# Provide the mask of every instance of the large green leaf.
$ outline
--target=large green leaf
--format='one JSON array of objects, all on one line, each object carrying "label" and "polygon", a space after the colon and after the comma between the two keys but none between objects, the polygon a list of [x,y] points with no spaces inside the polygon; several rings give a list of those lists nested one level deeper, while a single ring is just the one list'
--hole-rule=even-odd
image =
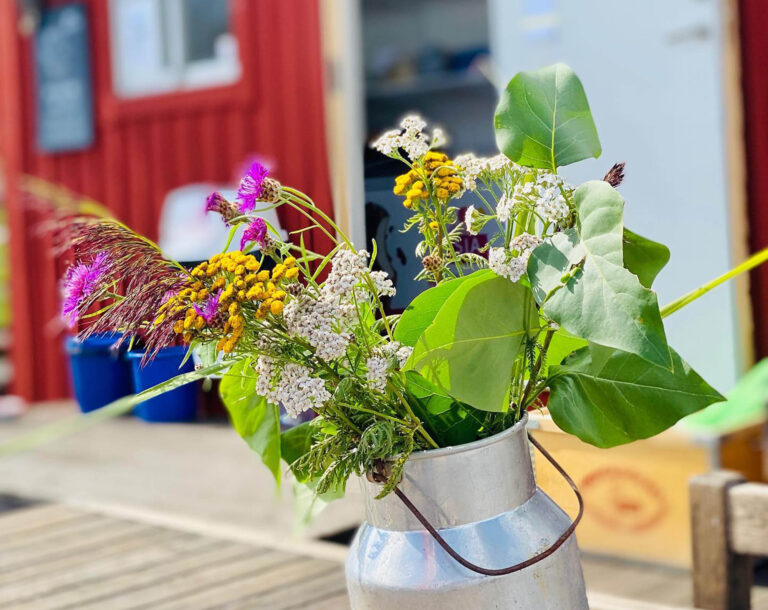
[{"label": "large green leaf", "polygon": [[522,165],[552,170],[591,157],[597,158],[601,153],[601,146],[583,87],[575,73],[565,64],[559,63],[539,70],[518,73],[509,83],[502,94],[495,113],[494,122],[498,147],[510,159]]},{"label": "large green leaf", "polygon": [[487,270],[482,270],[469,275],[444,282],[421,293],[409,304],[398,322],[394,332],[394,339],[408,346],[414,346],[421,335],[434,320],[438,312],[450,295],[466,281],[470,280],[474,281],[478,277],[493,273]]},{"label": "large green leaf", "polygon": [[608,348],[590,345],[569,356],[561,365],[551,367],[549,380],[550,394],[548,408],[556,424],[565,431],[575,435],[584,441],[599,447],[610,447],[653,436],[668,428],[683,417],[723,399],[721,395],[704,381],[677,353],[672,350],[673,370],[660,366],[653,365],[633,354]]},{"label": "large green leaf", "polygon": [[464,444],[476,440],[478,431],[483,426],[483,418],[480,412],[468,405],[463,405],[441,392],[439,388],[414,371],[406,371],[406,389],[409,401],[414,412],[420,420],[432,438],[442,447]]},{"label": "large green leaf", "polygon": [[442,391],[458,401],[486,411],[503,411],[508,408],[510,382],[513,363],[523,347],[527,337],[538,329],[538,315],[529,287],[491,274],[478,274],[471,280],[465,281],[446,301],[433,322],[418,339],[406,368],[418,372]]},{"label": "large green leaf", "polygon": [[670,251],[665,245],[641,236],[624,227],[623,238],[623,258],[625,268],[638,277],[642,285],[649,289],[658,274],[668,262],[670,257]]},{"label": "large green leaf", "polygon": [[256,375],[250,361],[242,361],[231,368],[221,381],[220,395],[229,412],[233,425],[237,432],[259,456],[272,473],[279,485],[281,478],[281,448],[279,407],[270,403],[256,393]]},{"label": "large green leaf", "polygon": [[591,181],[576,189],[574,198],[578,214],[577,226],[556,234],[534,250],[529,260],[528,273],[535,297],[545,313],[571,334],[592,342],[632,353],[659,365],[671,367],[672,362],[655,293],[643,286],[637,276],[623,267],[623,198],[605,181]]}]

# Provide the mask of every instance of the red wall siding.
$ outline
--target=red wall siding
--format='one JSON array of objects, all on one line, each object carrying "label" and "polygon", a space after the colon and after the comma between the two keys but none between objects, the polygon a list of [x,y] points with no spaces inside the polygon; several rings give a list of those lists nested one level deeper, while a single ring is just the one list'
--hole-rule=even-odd
[{"label": "red wall siding", "polygon": [[[768,21],[768,4],[763,0],[739,0],[742,59],[742,80],[745,105],[745,140],[747,155],[747,176],[749,233],[750,247],[753,252],[768,247],[768,118],[768,78],[764,67],[768,64],[768,39],[765,34],[765,25]],[[761,357],[768,356],[768,265],[763,265],[752,272],[750,279],[752,304],[754,313],[756,356]]]},{"label": "red wall siding", "polygon": [[[169,190],[189,182],[230,180],[234,169],[252,152],[275,159],[278,179],[309,193],[326,213],[332,210],[325,148],[322,69],[319,33],[318,3],[313,0],[233,0],[234,28],[238,37],[244,74],[242,81],[230,87],[133,100],[117,100],[112,93],[108,37],[107,0],[83,0],[90,10],[97,131],[95,147],[77,154],[39,154],[35,149],[33,79],[30,42],[18,38],[14,2],[0,2],[0,139],[0,148],[8,184],[8,206],[11,237],[12,290],[15,391],[31,400],[53,399],[69,393],[61,347],[64,330],[58,320],[58,280],[62,272],[48,254],[47,244],[33,230],[40,220],[37,213],[24,209],[17,187],[19,175],[30,174],[54,181],[104,203],[122,220],[136,230],[155,238],[162,201]],[[288,212],[281,218],[288,231],[306,226],[300,215]],[[329,246],[317,235],[312,246],[321,251]]]}]

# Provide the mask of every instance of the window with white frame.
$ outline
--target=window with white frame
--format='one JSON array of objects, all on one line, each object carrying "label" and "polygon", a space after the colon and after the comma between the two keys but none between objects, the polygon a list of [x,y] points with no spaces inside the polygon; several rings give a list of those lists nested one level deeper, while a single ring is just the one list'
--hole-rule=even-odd
[{"label": "window with white frame", "polygon": [[232,31],[230,16],[230,0],[110,0],[114,89],[117,94],[127,98],[180,90],[202,88],[233,83],[240,78],[241,70],[236,39]]}]

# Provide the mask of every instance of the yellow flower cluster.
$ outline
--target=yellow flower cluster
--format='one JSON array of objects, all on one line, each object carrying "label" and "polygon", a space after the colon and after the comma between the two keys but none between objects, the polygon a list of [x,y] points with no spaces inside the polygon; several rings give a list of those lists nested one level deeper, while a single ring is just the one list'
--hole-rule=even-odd
[{"label": "yellow flower cluster", "polygon": [[428,200],[430,184],[437,199],[444,202],[460,193],[463,188],[463,182],[452,160],[442,152],[430,151],[425,154],[422,163],[414,163],[414,168],[405,174],[396,177],[393,191],[395,195],[405,195],[404,206],[408,209],[413,208],[420,200]]},{"label": "yellow flower cluster", "polygon": [[287,294],[282,285],[287,281],[295,280],[299,272],[295,258],[289,257],[277,264],[273,270],[260,270],[259,261],[253,256],[237,251],[213,256],[210,260],[202,262],[190,272],[190,283],[164,306],[172,313],[177,313],[186,308],[185,318],[175,321],[174,332],[183,335],[185,342],[190,342],[199,332],[212,331],[214,339],[218,334],[217,350],[229,353],[234,349],[244,332],[246,316],[251,315],[260,320],[271,314],[276,316],[282,313],[284,300]]}]

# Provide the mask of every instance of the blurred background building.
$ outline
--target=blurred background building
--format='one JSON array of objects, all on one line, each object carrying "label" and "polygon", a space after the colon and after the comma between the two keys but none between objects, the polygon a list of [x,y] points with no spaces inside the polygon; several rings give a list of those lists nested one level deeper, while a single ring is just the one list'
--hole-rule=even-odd
[{"label": "blurred background building", "polygon": [[[584,81],[603,144],[603,157],[565,170],[573,182],[601,177],[614,162],[626,161],[627,224],[636,231],[670,245],[673,260],[659,279],[660,302],[666,302],[726,270],[750,251],[768,244],[767,182],[760,169],[765,153],[768,84],[759,75],[768,47],[757,27],[768,11],[758,0],[689,0],[671,5],[661,0],[617,5],[603,0],[423,0],[419,2],[362,0],[8,0],[0,5],[0,156],[10,237],[10,284],[15,392],[34,401],[68,394],[60,344],[66,331],[58,322],[57,282],[62,271],[35,230],[41,213],[25,206],[19,185],[26,174],[43,178],[101,202],[135,230],[157,238],[163,205],[173,189],[192,184],[233,184],[244,161],[254,154],[270,160],[277,177],[308,192],[346,227],[359,245],[374,237],[385,253],[380,263],[396,276],[400,295],[390,304],[396,311],[422,288],[409,280],[415,265],[410,241],[399,233],[404,212],[389,188],[397,167],[366,147],[371,138],[413,109],[451,134],[449,152],[494,153],[492,118],[498,91],[516,71],[559,61],[569,63]],[[750,278],[719,290],[667,322],[670,340],[698,371],[726,392],[757,357],[768,354],[768,271],[760,270]],[[280,222],[287,231],[303,225],[287,211]]]}]

